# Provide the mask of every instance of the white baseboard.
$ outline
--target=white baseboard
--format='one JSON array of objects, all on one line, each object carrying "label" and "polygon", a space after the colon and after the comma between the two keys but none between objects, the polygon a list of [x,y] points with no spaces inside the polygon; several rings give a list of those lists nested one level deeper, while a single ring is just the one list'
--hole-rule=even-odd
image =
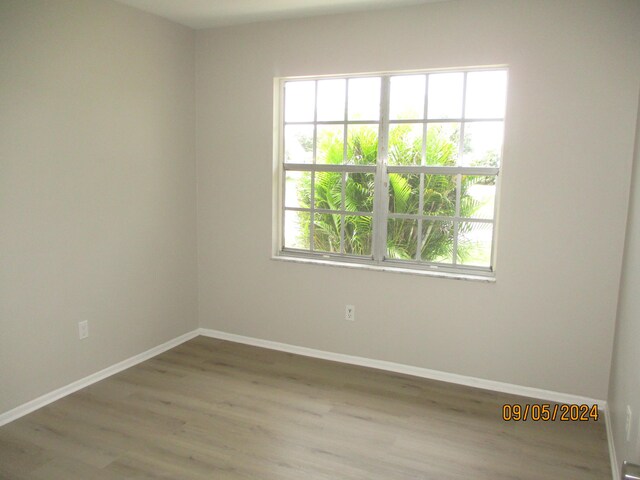
[{"label": "white baseboard", "polygon": [[325,351],[203,328],[199,328],[104,369],[39,397],[4,413],[0,414],[0,426],[4,425],[72,393],[142,362],[179,345],[199,335],[322,359],[409,375],[505,393],[561,403],[578,404],[597,404],[604,413],[611,462],[613,480],[619,479],[619,472],[611,428],[611,421],[606,401],[559,392],[494,381],[385,361]]},{"label": "white baseboard", "polygon": [[607,435],[609,452],[611,464],[612,476],[613,480],[620,480],[620,474],[614,442],[612,429],[610,412],[608,408],[604,410],[605,416],[606,431]]},{"label": "white baseboard", "polygon": [[598,404],[600,409],[606,410],[606,401],[587,397],[552,391],[524,386],[494,381],[397,363],[331,352],[250,337],[205,328],[201,328],[197,331],[200,335],[291,353],[317,358],[415,376],[504,393],[513,394],[537,399],[570,404]]},{"label": "white baseboard", "polygon": [[4,425],[32,412],[74,392],[140,363],[198,336],[198,331],[194,330],[148,350],[106,368],[48,393],[26,403],[12,409],[4,413],[0,414],[0,426]]}]

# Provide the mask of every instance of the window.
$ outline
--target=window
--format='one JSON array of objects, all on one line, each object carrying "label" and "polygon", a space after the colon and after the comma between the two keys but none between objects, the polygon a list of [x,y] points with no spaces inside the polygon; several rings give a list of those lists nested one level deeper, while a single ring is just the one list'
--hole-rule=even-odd
[{"label": "window", "polygon": [[490,276],[493,272],[498,179],[500,171],[506,95],[507,70],[493,69],[331,77],[280,80],[279,164],[281,173],[278,212],[278,254],[283,256],[328,259],[343,262],[454,272]]}]

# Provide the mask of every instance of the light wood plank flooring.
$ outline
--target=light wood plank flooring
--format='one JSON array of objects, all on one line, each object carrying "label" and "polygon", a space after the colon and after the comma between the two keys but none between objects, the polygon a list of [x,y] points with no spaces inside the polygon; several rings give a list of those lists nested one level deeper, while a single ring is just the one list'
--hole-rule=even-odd
[{"label": "light wood plank flooring", "polygon": [[534,400],[325,361],[203,337],[198,337],[150,360],[93,385],[0,428],[0,479],[190,479],[375,480],[524,479],[583,480],[611,478],[603,416],[598,422],[504,422],[501,418],[502,404],[530,402]]}]

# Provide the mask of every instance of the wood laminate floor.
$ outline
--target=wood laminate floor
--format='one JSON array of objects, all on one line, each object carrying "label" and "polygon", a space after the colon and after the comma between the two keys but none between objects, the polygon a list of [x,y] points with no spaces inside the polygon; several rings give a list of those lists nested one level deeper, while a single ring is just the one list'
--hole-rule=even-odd
[{"label": "wood laminate floor", "polygon": [[530,399],[304,357],[203,337],[199,337],[54,403],[0,428],[0,479],[92,480],[113,479],[187,479],[378,480],[521,479],[586,480],[611,478],[603,415],[598,422],[504,422],[501,417],[503,403],[535,403]]}]

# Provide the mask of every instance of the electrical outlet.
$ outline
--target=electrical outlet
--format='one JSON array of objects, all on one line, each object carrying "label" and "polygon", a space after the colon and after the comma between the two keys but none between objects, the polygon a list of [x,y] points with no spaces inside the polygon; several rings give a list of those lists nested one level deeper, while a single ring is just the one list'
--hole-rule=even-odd
[{"label": "electrical outlet", "polygon": [[628,443],[630,440],[631,434],[632,416],[632,412],[631,407],[627,404],[626,411],[626,422],[625,426],[626,440]]},{"label": "electrical outlet", "polygon": [[78,331],[79,337],[80,339],[84,339],[88,337],[89,335],[89,330],[88,321],[86,320],[78,323]]},{"label": "electrical outlet", "polygon": [[354,305],[346,305],[345,314],[345,320],[350,321],[355,321],[355,309]]}]

